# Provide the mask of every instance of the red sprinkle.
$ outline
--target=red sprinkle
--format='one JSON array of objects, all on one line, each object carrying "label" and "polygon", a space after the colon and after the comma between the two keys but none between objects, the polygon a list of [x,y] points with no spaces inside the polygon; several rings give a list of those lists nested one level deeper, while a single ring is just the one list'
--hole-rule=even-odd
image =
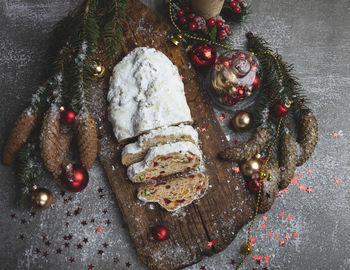
[{"label": "red sprinkle", "polygon": [[[165,182],[160,182],[154,185],[154,187],[156,187],[161,185],[165,185],[167,183]],[[152,177],[152,179],[153,179],[153,178]]]},{"label": "red sprinkle", "polygon": [[166,198],[163,199],[166,204],[172,203],[171,202],[171,200],[170,200]]},{"label": "red sprinkle", "polygon": [[179,203],[182,203],[186,200],[184,199],[180,199],[182,200],[175,200]]},{"label": "red sprinkle", "polygon": [[153,166],[155,167],[159,165],[157,162],[154,162]]}]

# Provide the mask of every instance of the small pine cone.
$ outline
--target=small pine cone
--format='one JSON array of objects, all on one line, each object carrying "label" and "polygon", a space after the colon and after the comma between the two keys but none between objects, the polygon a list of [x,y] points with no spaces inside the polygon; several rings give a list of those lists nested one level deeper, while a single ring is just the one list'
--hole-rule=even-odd
[{"label": "small pine cone", "polygon": [[42,125],[40,141],[41,153],[42,158],[45,165],[48,171],[52,173],[54,177],[57,177],[57,172],[59,169],[61,164],[58,163],[60,154],[60,127],[59,112],[57,108],[51,107],[45,114]]},{"label": "small pine cone", "polygon": [[16,120],[3,150],[3,163],[6,165],[11,165],[15,159],[18,153],[22,146],[26,141],[35,125],[38,115],[36,114],[31,114],[27,112],[23,112]]},{"label": "small pine cone", "polygon": [[266,167],[266,169],[271,175],[271,176],[270,180],[266,181],[264,181],[264,188],[261,193],[260,204],[258,211],[259,215],[260,214],[266,213],[269,209],[270,210],[276,198],[276,197],[278,190],[278,184],[280,179],[279,168],[278,163],[275,158],[271,158]]},{"label": "small pine cone", "polygon": [[281,180],[280,178],[279,188],[282,189],[287,188],[291,181],[291,179],[294,175],[296,168],[296,164],[298,157],[297,145],[296,141],[292,135],[286,134],[282,139],[280,151],[280,160]]},{"label": "small pine cone", "polygon": [[297,166],[300,166],[304,164],[311,156],[317,144],[318,140],[318,123],[316,118],[311,111],[307,110],[305,111],[304,111],[301,117],[301,127],[300,142],[299,140],[301,151],[297,162]]},{"label": "small pine cone", "polygon": [[235,146],[227,148],[223,151],[219,153],[219,155],[222,159],[235,161],[239,161],[248,160],[250,159],[257,154],[260,153],[266,144],[269,138],[269,134],[267,130],[265,129],[258,129],[253,135],[251,139],[250,139],[245,143]]},{"label": "small pine cone", "polygon": [[67,153],[68,155],[70,143],[73,135],[72,131],[69,129],[67,129],[61,128],[59,136],[59,142],[58,149],[57,162],[60,166],[57,169],[53,174],[53,175],[56,180],[61,173],[61,165],[66,161]]},{"label": "small pine cone", "polygon": [[80,159],[81,163],[87,168],[90,168],[93,164],[96,158],[98,149],[97,130],[96,124],[94,118],[92,114],[90,114],[81,117],[77,125],[77,139],[79,151]]}]

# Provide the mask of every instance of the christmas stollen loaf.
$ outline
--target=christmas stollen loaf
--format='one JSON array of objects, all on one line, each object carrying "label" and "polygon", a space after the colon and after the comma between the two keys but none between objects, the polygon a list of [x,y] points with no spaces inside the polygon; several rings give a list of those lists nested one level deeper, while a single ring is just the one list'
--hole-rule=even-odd
[{"label": "christmas stollen loaf", "polygon": [[194,200],[202,198],[205,194],[208,187],[208,179],[202,172],[197,174],[178,178],[170,180],[166,182],[165,181],[143,187],[138,190],[137,197],[141,200],[147,202],[155,202],[159,203],[162,207],[168,211],[175,211],[180,208],[185,206],[191,204]]},{"label": "christmas stollen loaf", "polygon": [[159,179],[163,177],[200,168],[201,157],[201,153],[198,146],[190,142],[177,142],[175,143],[170,143],[153,147],[149,150],[143,161],[135,163],[128,167],[127,174],[130,180],[135,183],[145,182]]},{"label": "christmas stollen loaf", "polygon": [[150,148],[158,145],[182,141],[188,141],[198,145],[198,134],[196,130],[191,126],[182,124],[179,126],[166,127],[153,130],[147,134],[143,135],[139,137],[137,142],[126,145],[123,149],[122,154],[122,164],[126,166],[142,161],[144,157]]}]

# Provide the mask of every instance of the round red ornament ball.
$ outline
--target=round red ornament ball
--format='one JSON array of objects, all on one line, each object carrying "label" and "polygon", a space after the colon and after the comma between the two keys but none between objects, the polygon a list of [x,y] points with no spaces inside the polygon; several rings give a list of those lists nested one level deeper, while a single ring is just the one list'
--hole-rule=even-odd
[{"label": "round red ornament ball", "polygon": [[231,1],[229,4],[231,8],[234,8],[238,6],[238,2],[236,1]]},{"label": "round red ornament ball", "polygon": [[186,19],[184,16],[180,16],[182,17],[179,17],[179,23],[181,24],[185,24],[187,20]]},{"label": "round red ornament ball", "polygon": [[86,188],[88,184],[89,180],[89,176],[87,170],[82,166],[77,164],[73,165],[69,164],[61,176],[61,183],[64,188],[69,191],[74,192],[79,192]]},{"label": "round red ornament ball", "polygon": [[276,103],[273,108],[276,115],[280,117],[283,117],[287,115],[288,113],[288,108],[285,108],[282,104],[278,103]]},{"label": "round red ornament ball", "polygon": [[168,230],[165,226],[161,225],[160,225],[156,227],[155,226],[153,233],[154,238],[158,240],[159,241],[163,241],[167,239],[168,239],[169,235],[169,231]]},{"label": "round red ornament ball", "polygon": [[227,34],[228,33],[224,30],[220,30],[222,31],[219,31],[218,35],[219,39],[223,39],[226,38]]},{"label": "round red ornament ball", "polygon": [[70,125],[74,123],[75,122],[76,114],[73,110],[67,109],[63,109],[60,113],[60,119],[63,124]]},{"label": "round red ornament ball", "polygon": [[178,14],[179,18],[180,17],[184,16],[185,12],[184,10],[179,10],[177,14]]},{"label": "round red ornament ball", "polygon": [[185,6],[187,7],[183,7],[185,8],[183,9],[185,13],[187,13],[191,11],[190,7],[189,6]]},{"label": "round red ornament ball", "polygon": [[211,46],[207,44],[199,44],[191,49],[191,61],[194,66],[199,67],[208,67],[214,64],[216,59],[217,54],[214,47]]},{"label": "round red ornament ball", "polygon": [[250,192],[258,194],[259,190],[261,184],[261,190],[265,189],[264,188],[264,184],[263,180],[260,182],[259,178],[254,178],[248,182],[248,190],[249,188]]},{"label": "round red ornament ball", "polygon": [[216,20],[214,18],[210,18],[208,21],[208,25],[211,27],[215,26],[216,24]]},{"label": "round red ornament ball", "polygon": [[238,6],[237,6],[233,8],[233,11],[236,13],[241,13],[241,8]]},{"label": "round red ornament ball", "polygon": [[197,28],[197,24],[195,22],[191,22],[190,24],[189,22],[189,30],[191,31],[195,31]]},{"label": "round red ornament ball", "polygon": [[223,27],[224,22],[222,20],[218,20],[216,23],[216,24],[219,28]]}]

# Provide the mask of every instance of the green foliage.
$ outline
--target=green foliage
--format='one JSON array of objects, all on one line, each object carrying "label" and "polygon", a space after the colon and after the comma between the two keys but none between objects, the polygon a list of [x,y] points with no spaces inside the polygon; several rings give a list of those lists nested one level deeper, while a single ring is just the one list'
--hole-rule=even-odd
[{"label": "green foliage", "polygon": [[28,142],[22,146],[17,159],[17,174],[19,178],[20,183],[19,203],[22,207],[30,195],[32,189],[34,185],[38,184],[42,180],[44,173],[44,168],[39,155],[40,152],[37,146],[34,143]]},{"label": "green foliage", "polygon": [[209,35],[210,39],[211,40],[215,42],[216,42],[217,28],[215,25],[210,31],[208,35]]}]

